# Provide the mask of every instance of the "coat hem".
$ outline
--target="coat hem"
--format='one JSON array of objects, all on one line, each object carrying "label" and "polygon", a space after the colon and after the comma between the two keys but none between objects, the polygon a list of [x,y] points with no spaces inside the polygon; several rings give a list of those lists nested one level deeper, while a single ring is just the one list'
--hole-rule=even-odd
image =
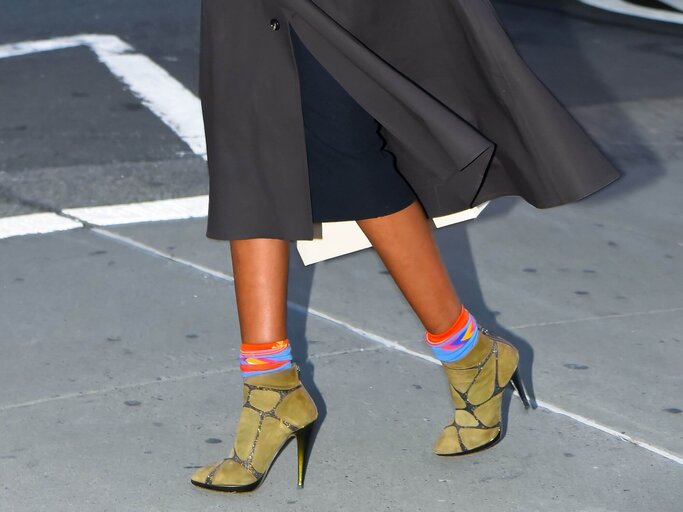
[{"label": "coat hem", "polygon": [[470,207],[475,207],[489,201],[504,197],[517,197],[522,200],[538,209],[548,209],[578,202],[597,193],[616,181],[621,177],[621,173],[617,173],[608,179],[586,190],[583,190],[573,195],[555,199],[554,201],[546,201],[536,200],[524,196],[517,192],[493,192],[479,196],[471,203]]},{"label": "coat hem", "polygon": [[299,236],[292,234],[280,234],[269,231],[258,231],[246,233],[247,232],[219,231],[207,230],[205,233],[206,238],[219,241],[226,241],[259,238],[266,238],[282,240],[293,242],[301,240],[315,240],[315,235],[313,234],[309,237],[304,235]]}]

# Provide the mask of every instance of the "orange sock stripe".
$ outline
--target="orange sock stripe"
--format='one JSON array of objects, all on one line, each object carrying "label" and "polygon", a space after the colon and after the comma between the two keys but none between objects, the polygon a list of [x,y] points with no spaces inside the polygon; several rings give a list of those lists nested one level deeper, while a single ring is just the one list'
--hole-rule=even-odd
[{"label": "orange sock stripe", "polygon": [[464,328],[469,320],[469,312],[463,305],[457,318],[451,326],[447,330],[442,333],[436,334],[427,332],[426,341],[434,344],[439,343],[452,336]]},{"label": "orange sock stripe", "polygon": [[278,351],[285,347],[289,342],[288,338],[273,342],[260,343],[254,344],[242,343],[240,347],[241,352],[246,353],[257,353],[261,354],[268,351]]}]

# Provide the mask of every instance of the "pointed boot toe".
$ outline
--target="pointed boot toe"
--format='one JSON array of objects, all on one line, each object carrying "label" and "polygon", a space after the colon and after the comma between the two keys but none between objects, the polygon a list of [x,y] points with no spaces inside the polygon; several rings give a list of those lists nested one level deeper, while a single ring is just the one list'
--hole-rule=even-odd
[{"label": "pointed boot toe", "polygon": [[195,485],[214,490],[219,490],[229,492],[243,492],[252,490],[259,484],[259,478],[256,477],[243,466],[232,459],[228,458],[206,466],[196,471],[191,478],[191,482]]},{"label": "pointed boot toe", "polygon": [[461,448],[456,427],[452,426],[447,426],[442,431],[433,447],[433,451],[438,455],[448,455],[461,452]]},{"label": "pointed boot toe", "polygon": [[224,461],[219,461],[212,464],[203,467],[198,469],[192,474],[191,478],[191,482],[196,485],[203,485],[207,483],[209,479],[208,478],[209,476],[216,467],[220,465]]}]

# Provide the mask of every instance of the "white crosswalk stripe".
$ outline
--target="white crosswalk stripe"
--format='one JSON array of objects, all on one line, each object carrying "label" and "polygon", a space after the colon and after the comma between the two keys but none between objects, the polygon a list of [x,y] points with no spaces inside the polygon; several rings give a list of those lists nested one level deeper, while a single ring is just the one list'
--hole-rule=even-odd
[{"label": "white crosswalk stripe", "polygon": [[76,220],[75,220],[53,213],[37,213],[8,217],[0,219],[0,239],[31,234],[43,234],[79,228],[84,225]]},{"label": "white crosswalk stripe", "polygon": [[208,207],[208,195],[125,204],[65,209],[63,210],[65,214],[88,223],[100,226],[106,226],[145,222],[153,222],[207,217]]},{"label": "white crosswalk stripe", "polygon": [[[82,46],[90,48],[111,73],[129,88],[151,112],[157,116],[185,142],[196,155],[206,158],[206,150],[201,108],[199,99],[166,71],[148,57],[138,53],[127,43],[114,35],[104,34],[81,34],[73,36],[20,42],[0,46],[0,59],[14,58],[37,53],[55,51]],[[83,208],[73,208],[60,211],[0,218],[0,239],[32,234],[43,234],[83,227],[83,222],[96,225],[108,225],[207,217],[208,195],[128,204],[120,204]]]}]

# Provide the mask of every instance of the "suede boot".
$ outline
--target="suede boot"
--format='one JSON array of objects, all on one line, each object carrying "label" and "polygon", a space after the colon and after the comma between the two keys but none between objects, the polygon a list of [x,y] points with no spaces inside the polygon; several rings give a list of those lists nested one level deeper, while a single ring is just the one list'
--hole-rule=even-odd
[{"label": "suede boot", "polygon": [[519,357],[517,349],[504,339],[493,334],[479,326],[479,336],[476,346],[462,359],[449,363],[442,363],[448,380],[452,399],[455,409],[453,421],[444,428],[433,449],[437,455],[462,455],[490,447],[499,439],[501,431],[502,401],[503,391],[514,376],[514,385],[517,387],[524,404],[528,409],[528,402],[517,371]]},{"label": "suede boot", "polygon": [[196,471],[191,478],[192,483],[198,486],[215,490],[233,492],[241,492],[254,490],[261,484],[277,455],[292,437],[296,437],[298,445],[299,486],[302,486],[308,435],[311,426],[318,416],[318,411],[312,399],[300,381],[298,365],[294,364],[292,368],[246,378],[243,385],[243,406],[238,423],[233,447],[228,458],[206,466]]}]

